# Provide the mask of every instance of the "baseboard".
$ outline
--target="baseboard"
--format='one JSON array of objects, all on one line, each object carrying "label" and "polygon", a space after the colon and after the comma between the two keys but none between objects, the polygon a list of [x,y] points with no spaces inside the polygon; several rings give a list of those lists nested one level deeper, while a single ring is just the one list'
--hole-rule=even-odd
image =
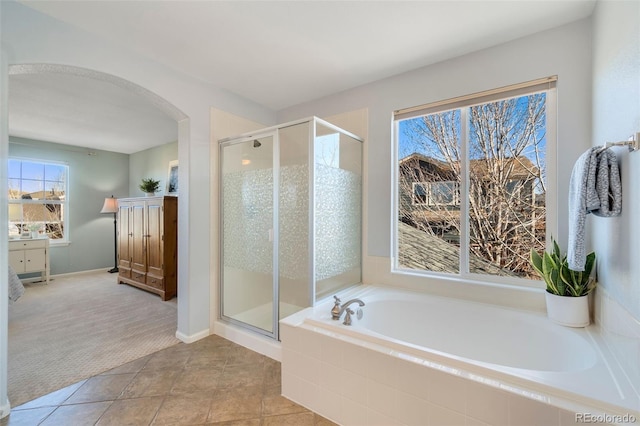
[{"label": "baseboard", "polygon": [[230,324],[219,321],[214,322],[214,333],[231,341],[268,357],[278,361],[282,361],[282,349],[279,342],[264,336],[251,332],[245,330]]},{"label": "baseboard", "polygon": [[10,404],[8,400],[6,400],[5,403],[1,404],[0,407],[0,419],[1,419],[9,415],[11,410]]},{"label": "baseboard", "polygon": [[[100,269],[78,271],[74,272],[64,273],[54,275],[50,274],[50,280],[57,278],[62,278],[72,276],[87,274],[98,273],[103,272],[108,273],[108,270],[104,268],[98,268]],[[20,279],[24,283],[34,283],[43,281],[41,275],[30,277]],[[34,272],[34,274],[38,274],[38,272]]]},{"label": "baseboard", "polygon": [[199,332],[191,335],[187,335],[178,331],[177,330],[175,335],[178,339],[187,344],[195,342],[208,336],[211,334],[208,330],[203,330]]}]

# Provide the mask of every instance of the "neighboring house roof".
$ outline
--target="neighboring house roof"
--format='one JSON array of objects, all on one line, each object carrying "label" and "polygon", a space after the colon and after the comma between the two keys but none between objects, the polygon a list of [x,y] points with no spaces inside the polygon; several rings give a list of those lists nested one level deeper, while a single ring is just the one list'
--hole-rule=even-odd
[{"label": "neighboring house roof", "polygon": [[[435,168],[443,175],[452,173],[452,168],[450,163],[438,160],[420,153],[413,153],[400,160],[399,163],[402,171],[402,165],[408,165],[417,166],[434,169]],[[527,178],[533,174],[538,174],[538,169],[526,156],[504,158],[504,162],[501,166],[502,169],[510,168],[512,169],[509,175],[512,178]],[[496,160],[479,159],[474,160],[470,160],[469,166],[471,171],[484,177],[492,173],[489,167],[489,161],[494,161]]]},{"label": "neighboring house roof", "polygon": [[[398,222],[399,263],[403,266],[414,269],[427,270],[437,272],[446,272],[457,271],[459,267],[460,248],[441,239],[404,223]],[[474,272],[505,276],[516,276],[516,274],[502,269],[471,253],[469,254],[469,267]]]}]

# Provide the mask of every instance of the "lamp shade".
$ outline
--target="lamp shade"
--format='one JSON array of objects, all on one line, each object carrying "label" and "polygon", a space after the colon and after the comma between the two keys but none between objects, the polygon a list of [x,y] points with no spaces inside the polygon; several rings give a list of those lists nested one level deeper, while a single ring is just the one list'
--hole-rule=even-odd
[{"label": "lamp shade", "polygon": [[100,213],[117,213],[118,211],[117,199],[113,198],[113,196],[109,198],[105,198],[104,204]]}]

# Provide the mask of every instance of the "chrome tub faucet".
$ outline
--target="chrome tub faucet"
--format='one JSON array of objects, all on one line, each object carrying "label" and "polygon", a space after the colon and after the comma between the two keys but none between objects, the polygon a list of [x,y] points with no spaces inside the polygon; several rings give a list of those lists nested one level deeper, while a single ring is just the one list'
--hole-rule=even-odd
[{"label": "chrome tub faucet", "polygon": [[[343,324],[349,326],[352,322],[351,317],[355,312],[349,308],[350,305],[357,302],[360,307],[365,306],[365,304],[362,300],[355,298],[348,301],[341,305],[341,301],[338,297],[334,295],[334,306],[331,311],[333,321],[334,320],[339,320],[343,313],[346,311],[345,318]],[[358,309],[357,317],[360,319],[362,318],[362,310]]]}]

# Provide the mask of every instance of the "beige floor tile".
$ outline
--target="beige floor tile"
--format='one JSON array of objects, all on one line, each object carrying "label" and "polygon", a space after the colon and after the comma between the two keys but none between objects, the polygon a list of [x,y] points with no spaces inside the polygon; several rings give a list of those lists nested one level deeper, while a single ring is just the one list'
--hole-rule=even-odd
[{"label": "beige floor tile", "polygon": [[96,424],[100,426],[125,426],[129,425],[133,426],[150,425],[163,401],[163,397],[148,397],[144,398],[114,401],[102,416]]},{"label": "beige floor tile", "polygon": [[281,364],[278,362],[272,361],[274,362],[265,362],[264,367],[264,382],[265,386],[272,386],[279,385],[281,380]]},{"label": "beige floor tile", "polygon": [[198,398],[212,398],[217,388],[218,382],[220,375],[220,371],[211,369],[202,369],[185,369],[182,373],[176,380],[170,392],[171,396],[184,396]]},{"label": "beige floor tile", "polygon": [[262,404],[262,400],[261,396],[247,396],[249,397],[227,398],[221,398],[213,400],[211,404],[207,421],[210,422],[219,422],[235,420],[240,420],[258,418],[261,416]]},{"label": "beige floor tile", "polygon": [[39,426],[57,426],[61,425],[70,426],[90,426],[95,424],[112,403],[111,401],[100,402],[60,406]]},{"label": "beige floor tile", "polygon": [[207,423],[208,425],[223,426],[261,426],[261,421],[260,417],[255,419],[247,419],[235,421],[209,423]]},{"label": "beige floor tile", "polygon": [[281,396],[281,364],[217,336],[210,336],[192,344],[178,344],[35,400],[14,409],[9,417],[0,421],[0,426],[36,425],[44,421],[43,426],[58,425],[108,425],[197,425],[208,424],[220,426],[307,426],[332,426],[336,425]]},{"label": "beige floor tile", "polygon": [[117,399],[118,397],[135,376],[135,372],[126,374],[95,376],[89,379],[68,399],[63,403],[66,405],[79,403],[105,401],[111,401]]},{"label": "beige floor tile", "polygon": [[227,361],[227,365],[243,365],[247,364],[256,365],[261,365],[265,362],[266,357],[258,353],[252,351],[244,347],[238,346],[234,350],[230,351]]},{"label": "beige floor tile", "polygon": [[265,390],[262,386],[247,386],[243,387],[220,388],[216,390],[213,400],[221,400],[238,398],[247,397],[256,397],[263,398]]},{"label": "beige floor tile", "polygon": [[151,357],[151,355],[143,357],[102,373],[102,375],[120,374],[131,373],[137,373],[142,370],[142,369],[146,364]]},{"label": "beige floor tile", "polygon": [[315,420],[314,413],[310,412],[305,413],[291,414],[286,415],[263,417],[262,422],[262,426],[315,426]]},{"label": "beige floor tile", "polygon": [[262,403],[262,416],[269,416],[289,414],[309,412],[307,409],[280,395],[264,397]]},{"label": "beige floor tile", "polygon": [[123,399],[136,398],[150,396],[161,396],[169,394],[177,377],[180,375],[181,371],[173,370],[153,370],[149,371],[144,371],[137,374],[124,390],[118,399]]},{"label": "beige floor tile", "polygon": [[339,425],[317,414],[314,414],[314,425],[317,426],[337,426]]},{"label": "beige floor tile", "polygon": [[36,408],[25,410],[12,411],[8,417],[3,418],[0,422],[0,426],[30,426],[37,425],[41,422],[54,411],[57,407],[42,407],[40,408]]},{"label": "beige floor tile", "polygon": [[262,365],[248,364],[246,365],[227,365],[219,379],[218,384],[219,388],[243,387],[262,386],[264,383]]},{"label": "beige floor tile", "polygon": [[221,353],[213,353],[203,352],[201,353],[192,354],[186,363],[184,368],[213,368],[218,369],[221,371],[223,370],[226,364],[227,360],[227,354]]},{"label": "beige floor tile", "polygon": [[160,425],[189,425],[204,424],[207,420],[210,407],[210,401],[202,399],[193,399],[181,397],[167,397],[162,404],[153,422],[153,426]]},{"label": "beige floor tile", "polygon": [[282,394],[280,380],[277,381],[279,382],[275,385],[267,386],[266,383],[263,389],[263,396],[266,397],[280,396]]},{"label": "beige floor tile", "polygon": [[83,380],[74,384],[48,394],[19,406],[12,408],[13,411],[18,410],[54,406],[60,405],[66,400],[84,384],[87,380]]},{"label": "beige floor tile", "polygon": [[143,371],[163,369],[175,369],[180,370],[183,368],[190,356],[189,351],[175,351],[168,350],[166,351],[160,351],[152,355],[143,368]]}]

